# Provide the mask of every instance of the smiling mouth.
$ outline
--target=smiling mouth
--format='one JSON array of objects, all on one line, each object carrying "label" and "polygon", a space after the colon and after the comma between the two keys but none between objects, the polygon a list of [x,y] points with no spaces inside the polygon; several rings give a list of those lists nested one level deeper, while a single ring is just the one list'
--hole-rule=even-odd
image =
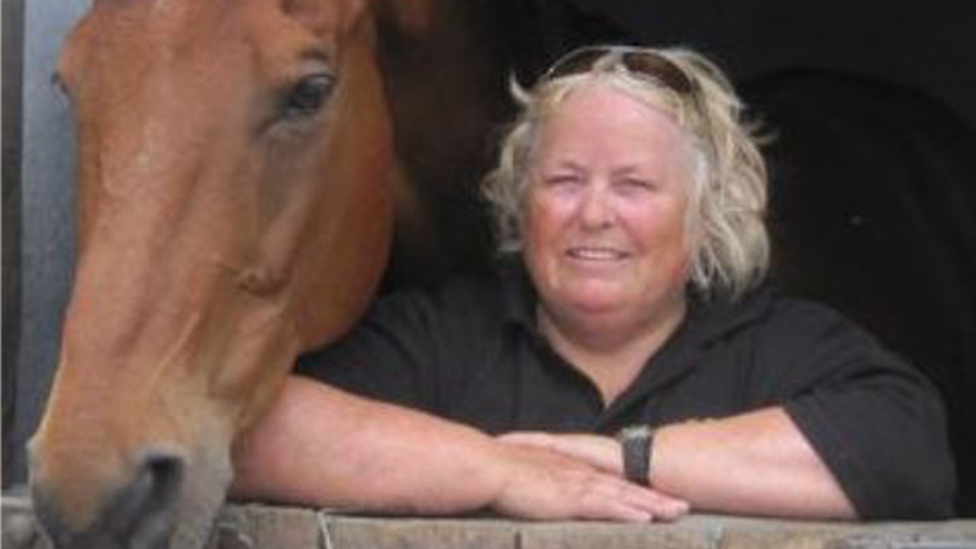
[{"label": "smiling mouth", "polygon": [[589,261],[618,261],[626,258],[629,254],[612,248],[600,247],[575,247],[567,250],[566,255],[573,259]]}]

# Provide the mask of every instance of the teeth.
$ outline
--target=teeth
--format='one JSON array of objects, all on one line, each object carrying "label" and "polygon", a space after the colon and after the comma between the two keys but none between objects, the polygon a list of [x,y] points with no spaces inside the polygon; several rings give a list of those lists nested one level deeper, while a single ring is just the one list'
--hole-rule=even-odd
[{"label": "teeth", "polygon": [[591,260],[614,260],[622,258],[624,254],[616,250],[605,248],[574,248],[569,250],[568,254],[573,258]]}]

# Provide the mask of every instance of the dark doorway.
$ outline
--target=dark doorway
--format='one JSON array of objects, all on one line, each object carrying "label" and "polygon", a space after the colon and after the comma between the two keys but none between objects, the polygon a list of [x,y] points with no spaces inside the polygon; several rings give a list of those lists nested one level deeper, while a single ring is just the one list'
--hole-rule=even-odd
[{"label": "dark doorway", "polygon": [[10,484],[12,475],[15,390],[20,311],[20,150],[21,80],[23,33],[23,0],[0,1],[0,489]]}]

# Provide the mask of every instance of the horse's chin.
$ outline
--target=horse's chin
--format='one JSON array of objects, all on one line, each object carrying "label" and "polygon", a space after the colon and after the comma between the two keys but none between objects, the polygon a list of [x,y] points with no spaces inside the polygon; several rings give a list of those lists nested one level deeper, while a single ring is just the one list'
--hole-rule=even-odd
[{"label": "horse's chin", "polygon": [[215,526],[220,512],[223,506],[232,477],[232,470],[227,452],[222,452],[222,456],[210,456],[202,461],[201,466],[190,468],[175,514],[175,518],[167,549],[203,549],[214,546],[217,530]]}]

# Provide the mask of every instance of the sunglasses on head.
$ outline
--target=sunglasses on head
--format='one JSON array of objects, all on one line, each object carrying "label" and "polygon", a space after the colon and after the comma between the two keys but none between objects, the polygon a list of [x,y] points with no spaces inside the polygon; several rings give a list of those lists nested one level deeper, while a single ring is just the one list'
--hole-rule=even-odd
[{"label": "sunglasses on head", "polygon": [[595,68],[599,70],[608,70],[621,65],[633,74],[649,76],[680,95],[695,96],[697,87],[692,79],[677,65],[669,59],[649,49],[629,46],[589,46],[574,50],[556,61],[543,75],[541,81],[549,81],[562,77],[587,72]]}]

